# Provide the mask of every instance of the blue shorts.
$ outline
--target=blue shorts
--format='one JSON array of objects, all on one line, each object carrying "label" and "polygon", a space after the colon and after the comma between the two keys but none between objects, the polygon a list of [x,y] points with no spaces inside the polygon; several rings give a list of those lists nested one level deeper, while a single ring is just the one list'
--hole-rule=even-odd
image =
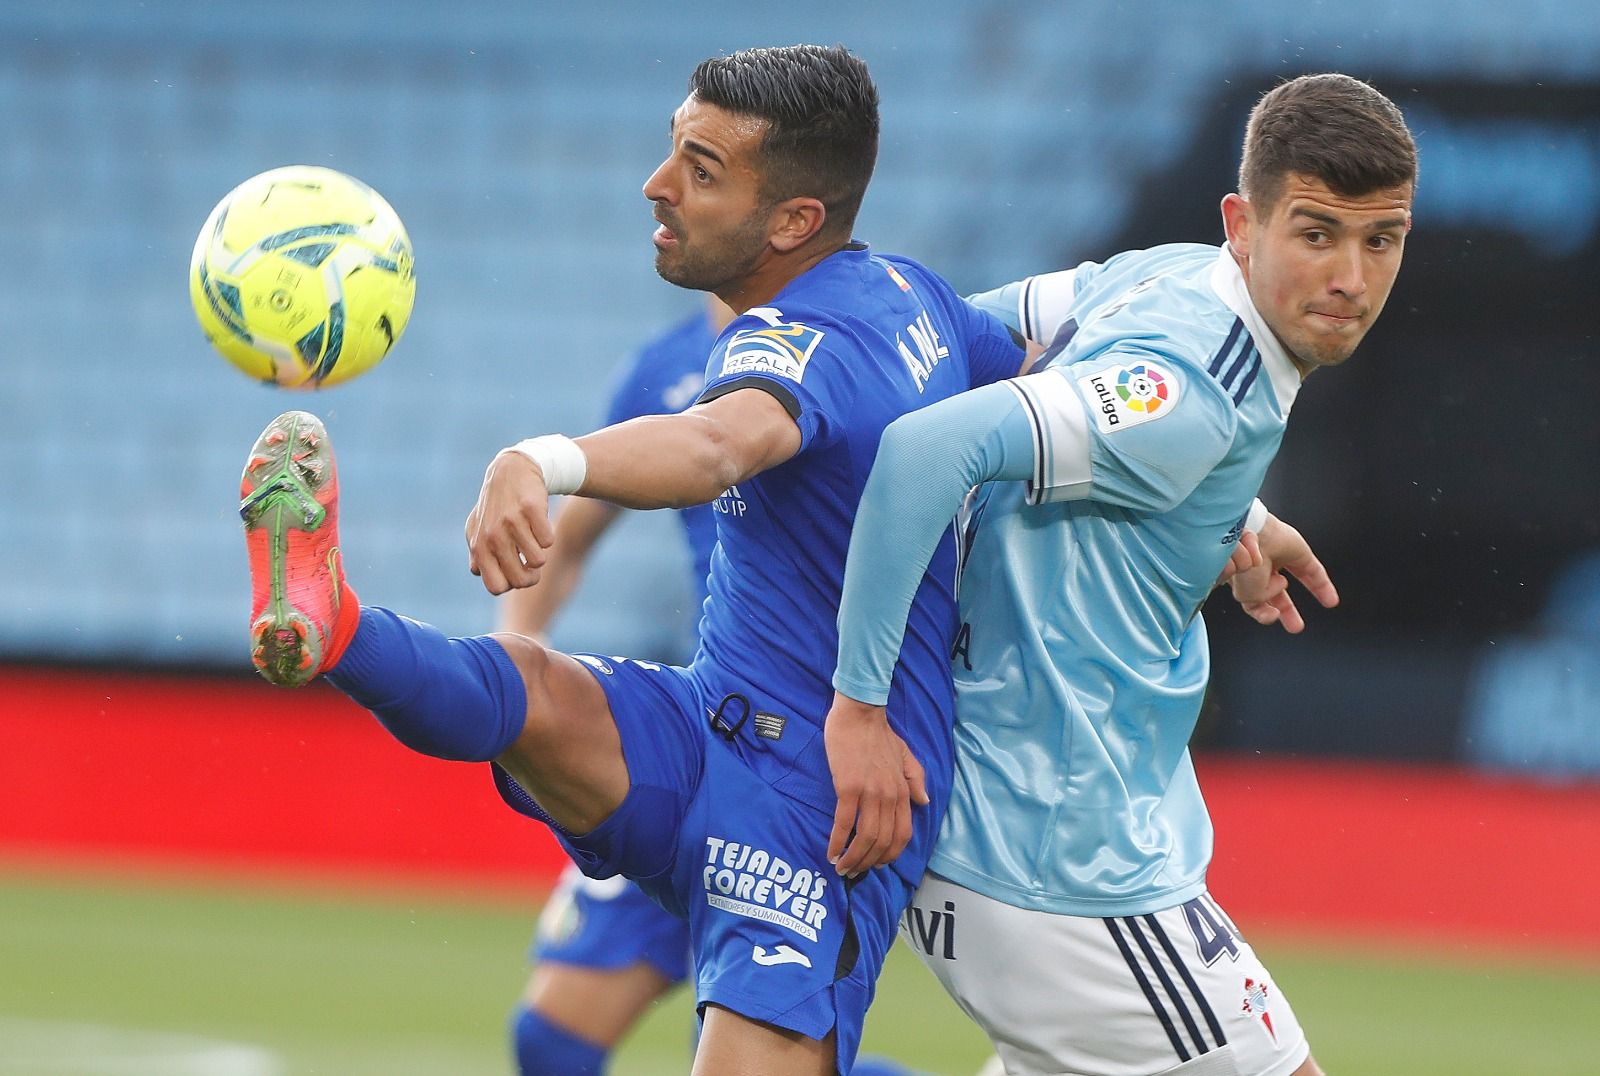
[{"label": "blue shorts", "polygon": [[[648,662],[574,654],[601,683],[618,727],[631,787],[622,805],[596,829],[580,837],[557,834],[584,872],[594,878],[624,873],[662,907],[688,920],[698,1005],[716,1004],[742,1015],[818,1039],[836,1030],[839,1070],[851,1069],[876,981],[913,888],[894,870],[875,870],[847,884],[826,861],[832,814],[777,791],[753,771],[708,720],[718,703],[687,670]],[[548,821],[526,793],[496,767],[497,782],[508,803],[525,814]]]},{"label": "blue shorts", "polygon": [[644,961],[675,985],[688,977],[690,948],[688,925],[684,920],[667,912],[625,878],[591,879],[569,864],[541,914],[530,955],[534,961],[556,963],[603,971],[623,969]]}]

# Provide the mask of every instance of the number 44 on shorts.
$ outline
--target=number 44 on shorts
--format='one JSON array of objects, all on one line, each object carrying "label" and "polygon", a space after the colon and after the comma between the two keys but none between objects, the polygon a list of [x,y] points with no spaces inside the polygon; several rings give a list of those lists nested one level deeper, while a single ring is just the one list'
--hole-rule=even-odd
[{"label": "number 44 on shorts", "polygon": [[1195,941],[1199,954],[1206,965],[1211,966],[1225,953],[1231,961],[1237,961],[1239,954],[1239,936],[1226,915],[1206,896],[1200,896],[1183,905],[1184,914]]}]

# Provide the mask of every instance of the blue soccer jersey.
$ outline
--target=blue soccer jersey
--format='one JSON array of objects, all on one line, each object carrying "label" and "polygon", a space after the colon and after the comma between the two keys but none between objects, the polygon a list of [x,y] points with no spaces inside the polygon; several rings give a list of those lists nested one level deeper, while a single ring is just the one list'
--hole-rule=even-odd
[{"label": "blue soccer jersey", "polygon": [[[1205,631],[1199,611],[1226,560],[1278,446],[1301,376],[1249,300],[1242,275],[1227,250],[1174,244],[1007,286],[977,299],[1050,348],[1039,372],[908,417],[891,430],[861,507],[841,613],[840,691],[866,701],[882,701],[913,572],[970,485],[989,481],[966,501],[960,590],[962,627],[954,652],[957,704],[955,788],[930,869],[966,887],[1024,908],[1075,915],[1137,915],[1184,902],[1202,892],[1213,835],[1187,751],[1209,673]],[[901,529],[893,545],[871,540],[892,519]]]},{"label": "blue soccer jersey", "polygon": [[[702,309],[688,316],[645,345],[625,369],[613,388],[603,425],[608,426],[644,416],[678,413],[695,403],[704,386],[706,361],[715,339],[708,314]],[[716,525],[711,507],[698,504],[678,511],[690,549],[697,611],[704,606],[711,553],[716,541]]]},{"label": "blue soccer jersey", "polygon": [[[944,280],[908,258],[881,256],[853,243],[790,283],[768,306],[748,311],[725,329],[710,358],[703,401],[748,387],[767,391],[782,401],[800,428],[803,444],[794,458],[728,490],[714,502],[720,541],[711,561],[710,594],[692,673],[717,696],[735,692],[765,700],[773,712],[754,714],[736,746],[756,772],[781,791],[831,814],[836,802],[820,731],[833,697],[828,676],[837,656],[836,618],[846,551],[859,498],[885,426],[903,413],[1017,373],[1022,351],[1001,321],[966,304]],[[953,535],[945,535],[919,577],[894,681],[896,729],[926,766],[935,818],[946,794],[951,764],[948,716],[953,704],[947,652],[956,626]]]}]

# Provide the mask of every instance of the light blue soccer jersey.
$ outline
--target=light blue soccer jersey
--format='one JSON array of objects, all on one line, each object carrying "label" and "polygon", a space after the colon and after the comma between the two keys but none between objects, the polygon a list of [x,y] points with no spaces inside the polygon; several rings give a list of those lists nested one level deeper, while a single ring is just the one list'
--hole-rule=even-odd
[{"label": "light blue soccer jersey", "polygon": [[[966,499],[960,596],[962,626],[954,653],[957,770],[951,802],[929,869],[969,888],[1026,909],[1094,916],[1142,914],[1186,901],[1202,892],[1213,834],[1187,751],[1209,672],[1202,606],[1225,562],[1276,450],[1301,377],[1249,301],[1240,270],[1225,249],[1174,244],[1008,285],[975,300],[1050,349],[1031,375],[968,394],[897,422],[886,436],[856,524],[841,614],[841,655],[834,685],[858,700],[880,702],[902,615],[904,579],[967,486],[989,481]],[[893,542],[872,539],[892,527]]]}]

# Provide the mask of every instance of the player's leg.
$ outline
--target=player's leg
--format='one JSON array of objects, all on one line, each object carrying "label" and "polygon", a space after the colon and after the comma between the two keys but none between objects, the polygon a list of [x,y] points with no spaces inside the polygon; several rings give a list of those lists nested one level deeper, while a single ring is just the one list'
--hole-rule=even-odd
[{"label": "player's leg", "polygon": [[973,892],[930,873],[914,898],[903,923],[907,939],[956,1001],[991,1037],[1008,1073],[1018,1076],[1090,1070],[1121,1076],[1312,1076],[1318,1072],[1297,1018],[1254,953],[1208,896],[1154,914],[1112,918],[1078,917],[1020,909]]},{"label": "player's leg", "polygon": [[541,914],[532,955],[535,966],[525,994],[512,1018],[513,1049],[521,1076],[600,1073],[610,1053],[653,1002],[687,977],[689,943],[687,922],[663,910],[623,877],[589,880],[570,864]]},{"label": "player's leg", "polygon": [[702,1031],[691,1076],[764,1076],[776,1072],[799,1076],[833,1076],[837,1072],[833,1034],[819,1040],[794,1031],[751,1019],[711,1003],[705,1007]]},{"label": "player's leg", "polygon": [[537,966],[512,1020],[513,1051],[520,1076],[587,1076],[604,1072],[611,1053],[655,1001],[676,984],[644,961],[623,968],[600,970],[546,961]]},{"label": "player's leg", "polygon": [[579,663],[518,635],[451,639],[432,628],[379,608],[361,608],[345,578],[337,533],[338,481],[331,443],[320,421],[305,412],[290,412],[276,418],[256,441],[241,481],[241,497],[253,578],[252,657],[259,671],[274,683],[295,687],[321,674],[370,711],[403,743],[420,752],[446,759],[501,762],[553,820],[569,832],[587,832],[611,814],[628,792],[628,772],[605,694]]}]

